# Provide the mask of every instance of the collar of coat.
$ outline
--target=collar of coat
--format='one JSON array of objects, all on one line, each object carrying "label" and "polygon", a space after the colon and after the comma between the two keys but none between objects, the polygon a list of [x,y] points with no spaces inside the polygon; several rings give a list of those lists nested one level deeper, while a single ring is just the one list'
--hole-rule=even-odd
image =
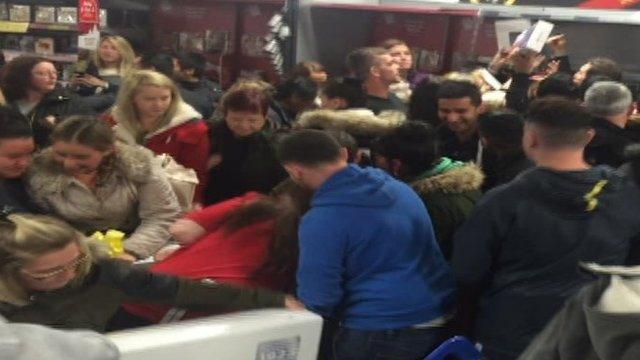
[{"label": "collar of coat", "polygon": [[[44,194],[53,194],[60,193],[69,185],[73,178],[65,173],[60,166],[53,158],[51,149],[46,149],[34,158],[33,163],[28,172],[28,180],[34,197]],[[131,146],[119,143],[116,147],[116,154],[114,166],[114,172],[128,179],[133,182],[142,183],[147,182],[152,173],[152,153],[148,150],[139,146]]]},{"label": "collar of coat", "polygon": [[438,191],[446,193],[463,193],[468,191],[479,190],[484,180],[484,174],[478,166],[472,163],[468,163],[463,166],[454,168],[434,176],[420,179],[411,182],[411,186],[420,194],[426,194]]},{"label": "collar of coat", "polygon": [[308,111],[299,116],[298,125],[304,128],[319,128],[327,130],[342,130],[352,135],[359,136],[376,136],[381,135],[401,125],[406,120],[406,116],[402,112],[396,111],[384,111],[376,116],[370,109],[359,109],[331,110],[322,109],[318,110]]},{"label": "collar of coat", "polygon": [[[168,124],[145,135],[145,140],[171,129],[182,125],[193,120],[199,120],[203,116],[190,105],[184,102],[180,102],[177,107],[176,113]],[[136,144],[136,141],[132,135],[132,130],[131,119],[124,118],[115,106],[112,112],[113,119],[116,124],[114,128],[117,139],[131,145]]]}]

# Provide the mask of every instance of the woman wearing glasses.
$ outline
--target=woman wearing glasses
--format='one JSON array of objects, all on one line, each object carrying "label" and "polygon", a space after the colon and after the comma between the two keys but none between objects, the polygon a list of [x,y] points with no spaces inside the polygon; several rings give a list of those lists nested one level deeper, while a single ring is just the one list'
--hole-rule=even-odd
[{"label": "woman wearing glasses", "polygon": [[58,73],[54,64],[49,59],[30,56],[21,56],[10,61],[3,69],[1,84],[2,91],[5,96],[8,105],[18,111],[27,118],[34,133],[34,139],[39,147],[43,147],[49,145],[49,136],[54,125],[66,117],[72,115],[90,114],[91,110],[84,106],[80,101],[78,96],[58,86]]},{"label": "woman wearing glasses", "polygon": [[169,276],[149,273],[120,260],[106,259],[99,248],[65,222],[47,216],[37,215],[13,214],[0,223],[0,314],[10,321],[34,323],[60,328],[75,329],[82,328],[104,332],[124,300],[142,300],[159,302],[194,310],[224,311],[266,307],[281,307],[298,308],[298,303],[293,299],[274,292],[187,280]]}]

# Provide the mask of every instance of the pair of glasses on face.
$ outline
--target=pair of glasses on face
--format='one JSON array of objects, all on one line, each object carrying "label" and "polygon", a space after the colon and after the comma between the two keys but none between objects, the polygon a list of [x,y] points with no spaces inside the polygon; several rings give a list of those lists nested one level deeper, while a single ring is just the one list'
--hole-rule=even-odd
[{"label": "pair of glasses on face", "polygon": [[30,277],[35,280],[40,281],[46,281],[54,278],[68,271],[76,271],[82,264],[86,263],[88,259],[86,254],[81,254],[66,265],[60,266],[50,270],[44,271],[35,272],[31,272],[24,270],[21,271]]}]

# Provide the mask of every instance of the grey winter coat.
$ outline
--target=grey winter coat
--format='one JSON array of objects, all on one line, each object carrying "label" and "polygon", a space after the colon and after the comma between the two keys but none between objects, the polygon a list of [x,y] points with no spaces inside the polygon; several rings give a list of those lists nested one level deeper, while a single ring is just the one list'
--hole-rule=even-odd
[{"label": "grey winter coat", "polygon": [[640,282],[640,267],[631,268],[617,267],[603,267],[591,264],[591,270],[610,276],[603,276],[597,281],[587,286],[567,302],[563,308],[536,338],[518,360],[635,360],[640,359]]},{"label": "grey winter coat", "polygon": [[144,148],[118,144],[114,163],[99,180],[99,185],[93,191],[71,176],[67,175],[53,158],[50,150],[45,150],[35,158],[28,175],[28,183],[29,191],[35,202],[47,212],[59,216],[81,231],[89,235],[95,231],[115,229],[125,232],[127,236],[124,245],[126,251],[134,254],[140,258],[145,258],[152,255],[170,240],[168,228],[181,212],[178,203],[170,184],[160,168],[152,162],[152,153]]}]

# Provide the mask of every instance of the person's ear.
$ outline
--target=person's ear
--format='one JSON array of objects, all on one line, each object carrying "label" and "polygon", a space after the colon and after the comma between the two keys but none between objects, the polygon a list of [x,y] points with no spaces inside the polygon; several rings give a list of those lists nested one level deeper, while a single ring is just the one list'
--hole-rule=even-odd
[{"label": "person's ear", "polygon": [[587,129],[586,136],[586,140],[587,140],[585,145],[590,143],[592,141],[596,134],[596,131],[592,128],[588,130]]},{"label": "person's ear", "polygon": [[480,114],[485,114],[483,113],[487,112],[488,107],[487,106],[484,102],[481,102],[480,105],[477,106],[477,113]]},{"label": "person's ear", "polygon": [[370,67],[369,71],[370,75],[374,76],[375,77],[379,77],[380,75],[380,70],[378,66],[374,65]]},{"label": "person's ear", "polygon": [[341,147],[340,150],[340,156],[339,158],[341,161],[348,162],[348,151],[345,147]]},{"label": "person's ear", "polygon": [[337,97],[331,100],[334,101],[333,106],[334,104],[333,109],[346,109],[348,106],[347,101],[343,98]]},{"label": "person's ear", "polygon": [[391,168],[391,172],[394,176],[399,177],[402,165],[402,162],[398,159],[392,159],[391,162],[390,166]]}]

